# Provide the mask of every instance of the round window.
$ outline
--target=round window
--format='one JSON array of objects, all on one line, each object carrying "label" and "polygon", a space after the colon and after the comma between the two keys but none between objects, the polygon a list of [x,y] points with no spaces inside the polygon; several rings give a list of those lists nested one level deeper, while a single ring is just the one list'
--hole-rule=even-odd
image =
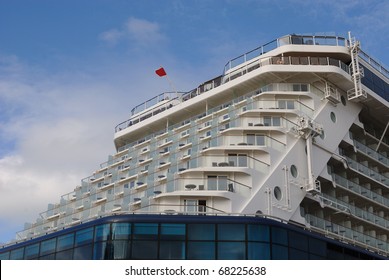
[{"label": "round window", "polygon": [[335,123],[336,121],[336,116],[334,112],[331,112],[330,115],[331,120]]},{"label": "round window", "polygon": [[341,102],[345,107],[346,105],[346,98],[343,96],[341,96]]},{"label": "round window", "polygon": [[296,166],[294,165],[292,165],[290,169],[291,174],[295,179],[298,175],[298,171]]},{"label": "round window", "polygon": [[282,193],[280,187],[276,186],[274,189],[274,195],[277,200],[281,200],[282,196]]}]

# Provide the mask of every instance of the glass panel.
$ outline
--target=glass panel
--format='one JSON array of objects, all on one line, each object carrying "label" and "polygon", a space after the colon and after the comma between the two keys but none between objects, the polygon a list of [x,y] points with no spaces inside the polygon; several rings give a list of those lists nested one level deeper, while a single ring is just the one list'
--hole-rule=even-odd
[{"label": "glass panel", "polygon": [[191,240],[215,240],[215,225],[213,224],[188,224],[187,227],[188,235],[188,239]]},{"label": "glass panel", "polygon": [[247,134],[247,144],[250,145],[255,145],[255,135],[253,134]]},{"label": "glass panel", "polygon": [[131,235],[131,223],[113,223],[112,225],[112,229],[113,239],[130,239]]},{"label": "glass panel", "polygon": [[96,242],[95,244],[94,242],[93,259],[98,260],[100,260],[109,259],[109,255],[107,253],[107,242]]},{"label": "glass panel", "polygon": [[113,238],[109,236],[110,234],[110,224],[104,224],[96,226],[95,231],[95,241],[105,241]]},{"label": "glass panel", "polygon": [[245,240],[245,225],[243,224],[219,224],[218,227],[218,240]]},{"label": "glass panel", "polygon": [[60,236],[58,237],[57,246],[57,251],[65,250],[73,247],[74,243],[74,233],[73,233],[62,236]]},{"label": "glass panel", "polygon": [[[74,259],[77,260],[91,260],[92,258],[92,251],[93,247],[92,244],[89,244],[89,245],[78,247],[74,249]],[[92,238],[91,239],[92,241]]]},{"label": "glass panel", "polygon": [[75,245],[77,246],[89,243],[93,241],[93,227],[85,229],[76,232],[76,238]]},{"label": "glass panel", "polygon": [[249,224],[247,229],[248,239],[250,241],[270,241],[270,234],[269,227],[264,225],[253,225]]},{"label": "glass panel", "polygon": [[238,166],[237,163],[238,165],[237,160],[237,154],[229,154],[228,157],[228,161],[230,166]]},{"label": "glass panel", "polygon": [[183,241],[160,241],[160,247],[159,258],[162,259],[185,259],[185,242]]},{"label": "glass panel", "polygon": [[272,227],[272,243],[278,243],[280,244],[287,245],[288,241],[287,236],[287,231],[284,229],[276,227]]},{"label": "glass panel", "polygon": [[216,190],[217,188],[217,176],[208,176],[208,190]]},{"label": "glass panel", "polygon": [[26,247],[25,252],[25,259],[33,259],[38,257],[39,255],[39,242],[38,244],[34,244]]},{"label": "glass panel", "polygon": [[8,252],[4,252],[6,253],[1,253],[0,256],[0,260],[8,260],[10,256],[10,253]]},{"label": "glass panel", "polygon": [[22,260],[24,256],[24,247],[17,249],[11,251],[10,258],[10,260]]},{"label": "glass panel", "polygon": [[294,248],[306,251],[308,251],[308,240],[307,236],[291,231],[289,233],[289,246]]},{"label": "glass panel", "polygon": [[265,136],[263,135],[256,135],[256,145],[260,146],[264,146],[265,144]]},{"label": "glass panel", "polygon": [[247,258],[253,260],[270,260],[270,244],[266,243],[260,243],[252,242],[248,242],[248,247]]},{"label": "glass panel", "polygon": [[134,234],[133,238],[136,239],[155,239],[157,238],[158,230],[158,224],[154,223],[135,223],[134,226]]},{"label": "glass panel", "polygon": [[272,246],[272,259],[279,260],[287,260],[288,258],[288,249],[287,247],[274,244]]},{"label": "glass panel", "polygon": [[239,155],[238,157],[239,163],[239,167],[247,167],[247,155]]},{"label": "glass panel", "polygon": [[275,126],[280,126],[281,124],[280,117],[273,117],[272,120],[272,125]]},{"label": "glass panel", "polygon": [[56,255],[56,259],[59,260],[72,260],[73,258],[73,249],[69,249],[71,250],[67,250],[59,252]]},{"label": "glass panel", "polygon": [[209,260],[215,259],[215,243],[213,242],[188,242],[187,248],[188,250],[187,257],[188,259]]},{"label": "glass panel", "polygon": [[[131,243],[125,240],[121,241],[108,242],[108,246],[111,246],[111,254],[110,256],[111,258],[116,260],[121,259],[129,259],[130,253],[130,245]],[[112,244],[113,242],[113,246]]]},{"label": "glass panel", "polygon": [[245,242],[219,242],[218,245],[218,259],[228,260],[240,260],[245,259]]},{"label": "glass panel", "polygon": [[265,126],[271,126],[271,117],[263,117],[263,121]]},{"label": "glass panel", "polygon": [[308,253],[304,251],[301,251],[296,249],[290,248],[289,253],[289,258],[293,260],[308,260]]},{"label": "glass panel", "polygon": [[41,251],[40,256],[55,252],[56,240],[55,238],[41,242]]},{"label": "glass panel", "polygon": [[309,238],[309,251],[310,253],[322,256],[326,256],[326,242],[315,238]]},{"label": "glass panel", "polygon": [[185,224],[161,224],[161,232],[160,239],[169,240],[185,240],[185,237],[186,233]]},{"label": "glass panel", "polygon": [[218,190],[227,190],[227,176],[218,176]]},{"label": "glass panel", "polygon": [[153,260],[157,259],[158,247],[158,242],[149,240],[147,241],[133,241],[132,250],[132,259],[144,259]]}]

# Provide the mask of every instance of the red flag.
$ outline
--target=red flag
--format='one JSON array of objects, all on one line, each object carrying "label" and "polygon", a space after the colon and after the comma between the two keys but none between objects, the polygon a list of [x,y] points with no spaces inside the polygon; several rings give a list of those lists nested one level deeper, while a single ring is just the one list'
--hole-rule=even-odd
[{"label": "red flag", "polygon": [[162,77],[167,75],[163,67],[160,68],[155,71],[155,72],[158,76]]}]

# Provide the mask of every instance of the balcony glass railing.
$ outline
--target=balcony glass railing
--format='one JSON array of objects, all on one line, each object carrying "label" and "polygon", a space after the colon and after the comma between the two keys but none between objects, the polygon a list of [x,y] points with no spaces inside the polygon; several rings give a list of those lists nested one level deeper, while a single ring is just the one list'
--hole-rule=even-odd
[{"label": "balcony glass railing", "polygon": [[389,167],[389,158],[385,155],[380,153],[369,147],[365,145],[361,142],[355,139],[354,140],[354,145],[357,149],[358,150],[363,153],[376,160]]},{"label": "balcony glass railing", "polygon": [[330,233],[334,234],[337,239],[349,241],[349,243],[356,243],[360,246],[367,248],[383,251],[386,253],[389,251],[389,244],[388,242],[378,238],[352,229],[347,227],[336,224],[324,219],[310,214],[306,214],[305,216],[310,225],[319,229],[326,233]]},{"label": "balcony glass railing", "polygon": [[389,186],[389,177],[382,175],[378,172],[346,156],[344,156],[347,160],[350,167],[355,170],[362,173],[370,178],[387,186]]}]

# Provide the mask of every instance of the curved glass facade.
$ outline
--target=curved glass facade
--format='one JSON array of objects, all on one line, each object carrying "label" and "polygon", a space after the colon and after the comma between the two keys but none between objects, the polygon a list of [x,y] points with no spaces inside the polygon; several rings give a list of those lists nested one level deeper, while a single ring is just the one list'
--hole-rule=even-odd
[{"label": "curved glass facade", "polygon": [[225,259],[239,260],[248,259],[298,259],[302,260],[315,259],[378,259],[382,257],[346,244],[341,243],[295,227],[268,219],[256,217],[231,217],[203,216],[199,220],[199,216],[151,215],[124,215],[104,218],[5,248],[0,250],[0,259],[56,259],[60,260],[111,259],[198,259],[202,260]]}]

